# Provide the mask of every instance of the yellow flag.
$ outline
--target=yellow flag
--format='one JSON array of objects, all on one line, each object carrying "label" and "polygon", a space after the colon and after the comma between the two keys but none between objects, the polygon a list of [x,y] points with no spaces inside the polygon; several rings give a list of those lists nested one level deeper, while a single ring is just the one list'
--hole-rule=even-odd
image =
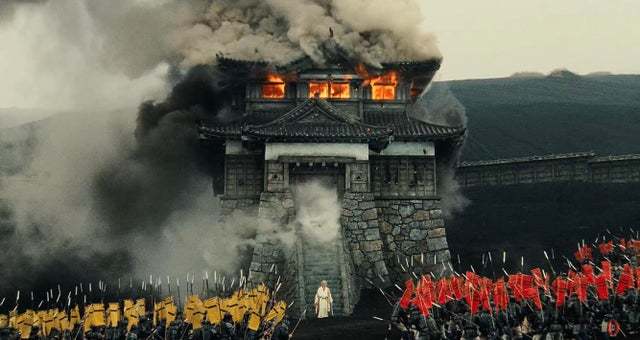
[{"label": "yellow flag", "polygon": [[16,310],[15,309],[11,311],[9,315],[9,327],[12,328],[17,329],[17,315],[18,317],[17,310]]},{"label": "yellow flag", "polygon": [[62,330],[60,321],[58,316],[61,312],[56,308],[52,310],[50,310],[50,312],[52,320],[52,324],[51,329]]},{"label": "yellow flag", "polygon": [[119,303],[115,302],[117,303],[109,303],[108,306],[108,315],[109,327],[117,327],[120,319],[120,312]]},{"label": "yellow flag", "polygon": [[254,331],[258,331],[259,328],[261,323],[261,319],[259,314],[255,312],[251,312],[248,322],[248,327],[249,329]]},{"label": "yellow flag", "polygon": [[194,330],[202,328],[202,322],[204,320],[206,313],[202,300],[196,295],[192,295],[189,300],[190,321]]},{"label": "yellow flag", "polygon": [[8,316],[4,314],[0,314],[0,328],[5,328],[9,326],[9,318]]},{"label": "yellow flag", "polygon": [[164,303],[163,301],[159,301],[159,302],[154,303],[153,322],[153,326],[157,326],[160,321],[163,320]]},{"label": "yellow flag", "polygon": [[70,319],[69,321],[70,325],[70,329],[73,329],[75,325],[79,324],[81,320],[79,306],[77,305],[76,304],[72,310],[71,309],[70,315]]},{"label": "yellow flag", "polygon": [[145,299],[143,298],[136,300],[136,306],[139,318],[146,315],[146,306]]},{"label": "yellow flag", "polygon": [[206,310],[206,314],[207,318],[212,324],[216,324],[220,323],[222,318],[220,304],[219,306],[220,300],[218,297],[208,298],[204,303],[204,306]]},{"label": "yellow flag", "polygon": [[27,310],[26,312],[21,314],[17,316],[17,328],[21,335],[21,339],[29,339],[32,327],[34,322],[34,318],[36,317],[35,313],[31,310]]},{"label": "yellow flag", "polygon": [[90,330],[92,325],[93,319],[92,315],[93,313],[93,305],[86,305],[84,309],[83,322],[83,332],[86,333]]},{"label": "yellow flag", "polygon": [[177,313],[177,306],[172,302],[168,305],[165,301],[166,321],[167,326],[171,324],[171,322],[175,321]]},{"label": "yellow flag", "polygon": [[33,319],[33,324],[39,327],[39,333],[42,335],[47,336],[48,334],[49,333],[45,333],[46,325],[45,325],[48,315],[48,311],[46,310],[39,310],[34,314]]},{"label": "yellow flag", "polygon": [[168,318],[167,313],[167,306],[175,304],[172,296],[169,296],[165,298],[162,301],[164,308],[161,312],[161,317],[164,321],[165,320]]},{"label": "yellow flag", "polygon": [[67,315],[66,311],[63,310],[58,313],[56,317],[61,331],[68,331],[72,330],[73,327],[72,327]]},{"label": "yellow flag", "polygon": [[196,309],[198,304],[202,304],[202,302],[198,296],[196,295],[191,295],[187,297],[187,302],[185,306],[185,322],[189,323],[193,323],[193,314]]},{"label": "yellow flag", "polygon": [[41,318],[43,326],[43,335],[48,336],[53,328],[54,324],[55,317],[54,316],[56,312],[55,310],[48,310],[43,314]]},{"label": "yellow flag", "polygon": [[99,303],[97,304],[93,304],[92,307],[92,311],[91,315],[92,321],[91,320],[92,326],[94,326],[101,327],[106,326],[105,313],[105,309],[103,304]]},{"label": "yellow flag", "polygon": [[226,311],[231,315],[234,322],[241,322],[243,319],[244,314],[242,309],[239,303],[238,296],[235,294],[224,300],[226,300]]},{"label": "yellow flag", "polygon": [[124,301],[124,314],[127,319],[128,322],[127,326],[127,330],[130,331],[133,326],[137,326],[139,323],[139,317],[138,313],[139,307],[138,309],[137,304],[134,304],[133,300],[128,299]]},{"label": "yellow flag", "polygon": [[265,319],[267,321],[271,321],[275,323],[276,324],[281,322],[285,315],[286,311],[286,306],[287,308],[286,302],[282,301],[278,301],[275,305],[269,312],[266,316]]}]

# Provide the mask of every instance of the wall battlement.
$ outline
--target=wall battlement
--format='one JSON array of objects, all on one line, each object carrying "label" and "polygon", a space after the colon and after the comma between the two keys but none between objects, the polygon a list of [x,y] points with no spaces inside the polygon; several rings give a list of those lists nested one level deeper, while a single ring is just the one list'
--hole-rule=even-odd
[{"label": "wall battlement", "polygon": [[488,160],[472,162],[461,162],[456,171],[456,178],[461,186],[467,188],[473,187],[558,182],[615,183],[633,183],[640,182],[640,154],[599,156],[592,152],[581,152],[577,153],[557,154],[506,159]]}]

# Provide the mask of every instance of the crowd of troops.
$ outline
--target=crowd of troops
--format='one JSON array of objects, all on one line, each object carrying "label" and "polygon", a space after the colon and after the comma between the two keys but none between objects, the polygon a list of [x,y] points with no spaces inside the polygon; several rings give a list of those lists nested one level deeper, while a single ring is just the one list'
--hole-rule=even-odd
[{"label": "crowd of troops", "polygon": [[0,340],[35,339],[103,339],[107,340],[166,339],[176,340],[183,339],[220,340],[251,339],[268,339],[281,340],[290,338],[291,329],[286,315],[287,303],[272,296],[269,288],[262,284],[252,289],[240,289],[225,297],[211,297],[202,299],[198,295],[190,294],[187,298],[184,306],[177,306],[173,296],[168,296],[162,299],[126,299],[119,302],[82,304],[72,307],[70,302],[67,308],[28,309],[19,314],[17,305],[9,314],[0,314]]},{"label": "crowd of troops", "polygon": [[390,321],[402,333],[402,339],[590,339],[632,338],[640,334],[640,267],[636,267],[637,257],[640,253],[640,241],[617,238],[591,245],[579,244],[574,260],[566,259],[567,270],[557,274],[550,260],[548,272],[537,267],[526,273],[521,272],[510,274],[503,270],[504,275],[494,280],[477,274],[473,270],[460,274],[452,270],[452,274],[437,279],[432,275],[414,276],[417,280],[407,279],[402,295],[396,303]]}]

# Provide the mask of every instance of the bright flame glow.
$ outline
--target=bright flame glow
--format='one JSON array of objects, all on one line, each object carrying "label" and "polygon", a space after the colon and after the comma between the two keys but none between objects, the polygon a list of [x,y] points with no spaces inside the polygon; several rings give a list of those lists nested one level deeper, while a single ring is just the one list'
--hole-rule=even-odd
[{"label": "bright flame glow", "polygon": [[371,85],[372,93],[372,99],[377,100],[392,100],[396,99],[397,75],[396,71],[390,71],[380,76],[368,79],[368,81]]},{"label": "bright flame glow", "polygon": [[331,98],[350,98],[349,84],[347,83],[331,83]]},{"label": "bright flame glow", "polygon": [[272,74],[268,74],[266,81],[262,86],[262,97],[272,99],[279,99],[284,98],[285,94],[285,84],[284,79],[280,76]]},{"label": "bright flame glow", "polygon": [[309,84],[309,98],[319,97],[320,98],[332,98],[345,99],[350,98],[350,90],[349,83],[341,82],[312,81]]},{"label": "bright flame glow", "polygon": [[363,86],[364,87],[371,85],[372,99],[377,100],[392,100],[396,99],[396,90],[398,82],[398,76],[396,71],[392,70],[379,76],[371,76],[364,64],[358,64],[355,69],[356,73],[364,79]]}]

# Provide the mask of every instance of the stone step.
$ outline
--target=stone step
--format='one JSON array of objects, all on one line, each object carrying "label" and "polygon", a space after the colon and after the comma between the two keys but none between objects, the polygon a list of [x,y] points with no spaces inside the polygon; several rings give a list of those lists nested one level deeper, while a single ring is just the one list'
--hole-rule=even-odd
[{"label": "stone step", "polygon": [[320,245],[309,242],[304,242],[303,251],[303,258],[304,262],[303,275],[305,283],[305,298],[309,306],[308,308],[313,308],[313,303],[316,292],[321,280],[326,280],[328,285],[331,290],[333,299],[333,311],[334,315],[342,315],[344,310],[342,295],[342,283],[340,270],[341,261],[338,257],[337,247],[339,240],[334,243],[327,245]]}]

